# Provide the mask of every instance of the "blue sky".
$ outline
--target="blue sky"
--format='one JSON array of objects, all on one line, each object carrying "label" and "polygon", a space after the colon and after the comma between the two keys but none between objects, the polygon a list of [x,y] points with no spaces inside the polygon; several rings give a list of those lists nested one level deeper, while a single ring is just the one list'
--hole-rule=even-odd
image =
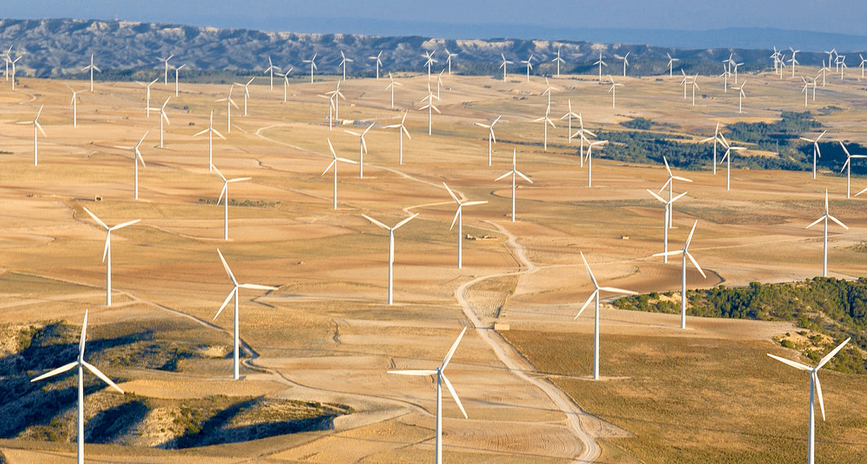
[{"label": "blue sky", "polygon": [[691,0],[534,0],[441,0],[433,2],[377,0],[209,0],[142,0],[137,2],[100,0],[4,0],[0,6],[0,17],[17,18],[72,17],[86,19],[123,19],[127,20],[305,32],[351,32],[387,35],[417,32],[422,35],[455,36],[468,35],[519,36],[523,26],[554,28],[658,29],[704,30],[737,27],[760,27],[867,35],[867,7],[862,0]]}]

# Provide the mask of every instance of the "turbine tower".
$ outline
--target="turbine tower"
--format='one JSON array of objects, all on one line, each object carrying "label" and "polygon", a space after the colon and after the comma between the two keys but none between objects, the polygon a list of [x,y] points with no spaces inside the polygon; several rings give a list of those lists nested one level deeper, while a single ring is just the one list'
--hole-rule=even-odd
[{"label": "turbine tower", "polygon": [[511,175],[512,179],[512,194],[511,201],[512,205],[511,216],[511,222],[515,222],[515,198],[517,177],[519,176],[528,182],[532,184],[533,182],[524,174],[517,170],[516,165],[516,149],[514,149],[513,154],[513,169],[494,180],[498,181],[507,177]]},{"label": "turbine tower", "polygon": [[99,68],[94,65],[94,56],[92,53],[91,56],[90,65],[86,66],[81,70],[84,71],[90,71],[90,92],[93,93],[93,75],[94,71],[98,72],[102,72]]},{"label": "turbine tower", "polygon": [[36,116],[33,121],[20,122],[17,124],[33,124],[34,128],[34,166],[38,166],[38,133],[41,132],[43,136],[47,136],[38,121],[40,115],[43,109],[44,105],[39,107],[40,108]]},{"label": "turbine tower", "polygon": [[830,219],[848,231],[848,227],[829,213],[828,193],[826,188],[825,197],[825,210],[821,217],[809,225],[804,229],[809,228],[823,221],[824,230],[823,233],[823,277],[828,277],[828,271],[827,259],[828,255],[828,220]]},{"label": "turbine tower", "polygon": [[328,166],[323,172],[321,176],[324,176],[333,166],[333,177],[334,181],[333,188],[333,209],[337,211],[337,168],[338,162],[344,162],[352,164],[358,164],[354,161],[337,157],[332,144],[329,139],[327,139],[329,147],[333,157],[332,162]]},{"label": "turbine tower", "polygon": [[686,306],[687,302],[686,285],[687,257],[705,279],[706,275],[692,255],[687,251],[690,244],[697,225],[697,219],[692,228],[683,248],[679,250],[665,253],[654,254],[653,256],[676,255],[682,255],[682,269],[681,322],[681,329],[686,329]]},{"label": "turbine tower", "polygon": [[408,114],[408,110],[406,110],[399,124],[385,126],[386,129],[393,128],[398,129],[399,137],[399,165],[402,165],[403,153],[403,137],[404,133],[411,141],[411,136],[406,128],[405,123],[406,118]]},{"label": "turbine tower", "polygon": [[816,179],[817,167],[817,157],[821,157],[820,147],[818,143],[822,136],[824,136],[827,131],[823,131],[819,136],[812,140],[804,137],[800,137],[800,139],[809,142],[813,144],[814,151],[813,162],[813,179]]},{"label": "turbine tower", "polygon": [[494,125],[500,120],[501,116],[500,114],[491,124],[487,125],[479,122],[474,122],[474,124],[480,127],[484,128],[488,130],[488,166],[491,166],[492,162],[492,144],[496,143],[496,139],[494,131]]},{"label": "turbine tower", "polygon": [[847,156],[846,160],[841,171],[846,170],[847,172],[847,199],[851,198],[850,197],[850,193],[851,177],[851,160],[854,158],[867,158],[867,155],[851,155],[848,150],[842,142],[839,142],[843,150]]},{"label": "turbine tower", "polygon": [[211,110],[209,124],[208,128],[193,135],[195,136],[199,136],[206,133],[208,134],[209,168],[210,173],[213,169],[213,135],[217,135],[220,139],[226,140],[226,138],[216,130],[213,127],[213,115],[215,111]]},{"label": "turbine tower", "polygon": [[345,130],[345,132],[355,136],[359,137],[360,141],[359,148],[360,155],[359,166],[360,167],[359,174],[359,178],[363,178],[363,159],[364,153],[368,151],[366,143],[364,136],[366,135],[368,131],[374,127],[374,123],[371,123],[363,132],[359,133],[354,131]]},{"label": "turbine tower", "polygon": [[93,213],[86,208],[83,208],[85,212],[89,215],[101,226],[106,230],[106,238],[103,257],[103,262],[106,262],[106,306],[111,306],[111,232],[134,224],[140,222],[140,218],[135,220],[119,224],[112,227],[108,226]]},{"label": "turbine tower", "polygon": [[224,185],[218,198],[217,204],[219,205],[220,201],[224,199],[224,240],[229,240],[228,233],[228,205],[229,201],[228,194],[228,183],[246,181],[252,179],[249,177],[228,179],[213,165],[213,170],[217,172],[217,173],[223,181]]},{"label": "turbine tower", "polygon": [[456,222],[458,225],[458,269],[462,269],[462,243],[463,239],[462,226],[462,207],[478,205],[489,203],[486,201],[464,201],[460,200],[448,186],[443,182],[444,186],[452,198],[457,203],[457,208],[455,216],[449,230],[454,228]]},{"label": "turbine tower", "polygon": [[144,140],[148,134],[147,130],[138,143],[133,147],[115,146],[115,148],[126,150],[133,150],[134,166],[134,199],[137,200],[139,199],[139,195],[138,182],[139,177],[138,172],[138,165],[140,161],[143,168],[146,167],[143,157],[139,149]]},{"label": "turbine tower", "polygon": [[389,227],[382,223],[364,214],[361,215],[370,221],[371,223],[389,231],[389,245],[388,268],[388,292],[387,299],[388,305],[393,305],[393,275],[394,253],[394,231],[401,227],[419,215],[416,213],[411,216],[399,222],[393,227]]}]

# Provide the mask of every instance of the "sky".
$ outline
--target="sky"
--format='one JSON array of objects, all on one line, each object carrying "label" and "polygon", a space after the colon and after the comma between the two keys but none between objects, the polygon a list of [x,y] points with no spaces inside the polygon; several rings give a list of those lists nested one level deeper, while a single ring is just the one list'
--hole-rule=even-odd
[{"label": "sky", "polygon": [[187,24],[191,25],[301,32],[341,32],[386,35],[402,35],[413,34],[451,38],[518,37],[543,33],[547,29],[617,29],[704,30],[740,27],[771,27],[782,29],[867,35],[867,5],[861,0],[570,0],[442,0],[436,1],[342,0],[141,0],[136,2],[109,0],[4,0],[0,6],[0,17],[19,19],[57,18],[106,19]]}]

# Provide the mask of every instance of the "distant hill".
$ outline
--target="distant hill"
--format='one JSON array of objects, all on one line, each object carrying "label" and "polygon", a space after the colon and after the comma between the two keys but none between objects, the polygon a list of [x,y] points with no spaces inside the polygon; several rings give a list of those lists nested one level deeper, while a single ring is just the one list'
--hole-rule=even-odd
[{"label": "distant hill", "polygon": [[[131,22],[64,19],[24,20],[0,19],[0,48],[13,47],[13,56],[25,55],[18,64],[19,72],[38,77],[83,77],[80,68],[88,64],[90,53],[97,54],[96,63],[104,72],[97,77],[104,79],[145,79],[164,67],[160,59],[173,54],[172,65],[187,64],[188,73],[225,72],[244,74],[263,71],[270,56],[276,66],[295,67],[294,76],[308,74],[308,66],[301,62],[317,53],[318,74],[337,74],[341,50],[352,60],[347,71],[353,76],[374,74],[374,61],[370,57],[382,52],[383,70],[422,72],[425,51],[434,51],[437,72],[445,66],[446,49],[458,55],[454,58],[453,71],[468,74],[500,74],[501,53],[516,64],[509,65],[510,72],[521,72],[520,62],[533,54],[534,75],[555,73],[554,59],[560,47],[563,60],[562,72],[596,74],[597,68],[592,65],[601,53],[608,66],[602,73],[622,75],[622,63],[612,55],[629,53],[629,75],[657,75],[667,72],[668,53],[680,59],[674,70],[682,67],[687,73],[719,75],[722,71],[721,61],[733,54],[736,61],[745,63],[740,72],[747,72],[772,68],[771,50],[730,48],[680,49],[647,45],[567,41],[508,39],[466,40],[440,39],[417,36],[384,37],[371,35],[292,33]],[[827,54],[802,52],[796,56],[802,65],[820,65]],[[848,57],[847,63],[853,73],[860,62],[857,55]]]}]

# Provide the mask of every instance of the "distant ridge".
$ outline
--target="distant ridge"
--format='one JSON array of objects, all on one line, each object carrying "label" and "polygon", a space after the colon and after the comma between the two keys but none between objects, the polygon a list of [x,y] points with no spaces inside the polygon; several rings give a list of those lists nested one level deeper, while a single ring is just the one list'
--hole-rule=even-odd
[{"label": "distant ridge", "polygon": [[[188,73],[225,72],[241,74],[263,70],[270,55],[276,66],[295,66],[294,76],[300,77],[307,72],[302,60],[316,53],[320,74],[337,74],[341,51],[355,59],[348,71],[351,76],[372,75],[374,62],[366,58],[383,51],[384,70],[422,72],[422,52],[435,50],[436,68],[444,66],[446,48],[457,55],[453,69],[460,73],[497,75],[502,53],[515,62],[534,54],[534,75],[551,75],[554,71],[553,59],[560,47],[566,64],[562,72],[596,74],[593,64],[602,52],[609,66],[603,73],[619,74],[618,62],[612,55],[630,53],[630,76],[647,76],[667,73],[668,52],[680,59],[678,65],[691,74],[719,75],[722,70],[721,62],[733,53],[737,61],[745,63],[742,72],[771,69],[770,48],[707,47],[697,38],[694,48],[681,48],[640,44],[647,33],[646,42],[663,39],[659,31],[584,30],[585,34],[618,35],[617,41],[590,41],[503,39],[448,39],[423,37],[418,35],[392,36],[279,32],[120,21],[61,19],[26,20],[2,19],[0,23],[0,50],[14,45],[13,56],[24,55],[18,66],[26,75],[45,77],[82,77],[81,68],[89,63],[89,54],[96,53],[96,64],[105,71],[96,77],[102,79],[146,79],[152,70],[162,69],[161,58],[175,53],[172,65],[187,64]],[[732,29],[704,32],[683,31],[681,40],[689,40],[690,33],[711,43],[713,35],[742,37],[745,42],[758,42],[767,29]],[[820,65],[827,54],[801,51],[797,58],[802,65]],[[857,36],[811,33],[818,38],[827,37],[830,43],[847,37],[854,41]],[[860,61],[856,52],[848,57],[847,63],[854,73]],[[780,41],[778,48],[787,49],[790,44]],[[546,30],[548,34],[556,34],[558,30]],[[514,64],[509,72],[519,72]],[[834,46],[841,52],[843,43]],[[796,32],[776,31],[780,33],[801,34]]]}]

